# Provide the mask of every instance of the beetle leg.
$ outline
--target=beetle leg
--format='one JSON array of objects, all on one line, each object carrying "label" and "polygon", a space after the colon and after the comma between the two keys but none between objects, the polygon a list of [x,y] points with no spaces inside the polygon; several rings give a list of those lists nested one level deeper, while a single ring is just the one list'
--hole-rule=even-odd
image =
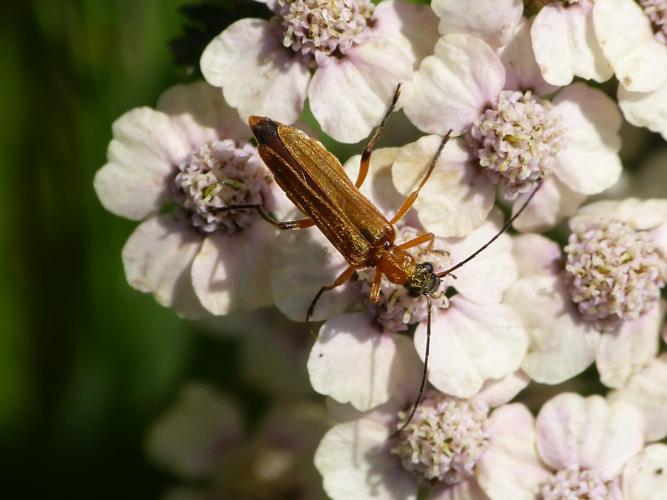
[{"label": "beetle leg", "polygon": [[382,272],[378,269],[375,273],[373,281],[369,298],[371,303],[375,303],[378,301],[379,297],[381,281],[382,276]]},{"label": "beetle leg", "polygon": [[370,140],[364,149],[362,153],[358,175],[354,186],[358,188],[363,184],[369,170],[371,153],[380,137],[386,123],[390,115],[393,111],[400,95],[401,84],[399,82],[391,102],[381,121],[380,125],[376,129]]},{"label": "beetle leg", "polygon": [[321,295],[326,291],[330,290],[339,286],[343,284],[349,280],[355,272],[356,268],[352,266],[349,266],[336,278],[334,282],[328,285],[321,287],[315,296],[310,305],[308,309],[306,318],[306,322],[309,322],[312,315],[314,311],[315,306]]},{"label": "beetle leg", "polygon": [[296,229],[302,229],[310,227],[314,225],[312,219],[308,218],[296,220],[284,221],[278,221],[272,216],[264,210],[262,206],[258,204],[243,204],[239,205],[231,205],[219,208],[216,212],[222,212],[234,210],[249,209],[255,209],[264,220],[277,227],[283,230]]},{"label": "beetle leg", "polygon": [[420,245],[427,242],[430,244],[434,239],[434,233],[425,233],[414,238],[397,245],[399,249],[404,250]]},{"label": "beetle leg", "polygon": [[410,193],[403,202],[395,215],[390,221],[393,225],[400,220],[410,209],[416,200],[420,191],[427,181],[428,180],[436,165],[439,157],[450,137],[452,130],[449,130],[443,138],[424,175],[417,186],[415,190]]}]

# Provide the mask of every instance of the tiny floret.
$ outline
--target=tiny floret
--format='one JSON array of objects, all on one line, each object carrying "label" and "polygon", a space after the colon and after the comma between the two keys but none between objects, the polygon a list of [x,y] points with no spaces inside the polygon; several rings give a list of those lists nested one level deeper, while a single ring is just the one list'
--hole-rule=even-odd
[{"label": "tiny floret", "polygon": [[582,223],[575,227],[565,248],[567,256],[565,269],[572,301],[577,305],[579,311],[586,320],[594,322],[598,327],[607,330],[615,328],[621,321],[636,319],[651,308],[660,299],[660,289],[665,286],[667,275],[667,262],[657,249],[649,233],[635,230],[623,222],[615,221],[596,223]]},{"label": "tiny floret", "polygon": [[231,205],[262,204],[269,195],[269,185],[273,182],[270,172],[261,162],[254,147],[248,143],[238,144],[231,140],[227,139],[205,143],[178,164],[178,172],[173,181],[174,198],[190,213],[193,226],[206,233],[222,230],[228,233],[233,233],[246,227],[257,219],[257,211],[250,209],[224,211],[220,209]]},{"label": "tiny floret", "polygon": [[661,42],[667,44],[667,0],[638,0],[640,5],[649,19],[656,37]]},{"label": "tiny floret", "polygon": [[364,42],[367,38],[374,6],[370,0],[277,0],[275,10],[283,30],[283,45],[290,48],[301,55],[306,63],[312,66],[320,66],[326,64],[330,58],[342,56],[355,46]]},{"label": "tiny floret", "polygon": [[572,466],[567,469],[561,470],[554,474],[540,487],[539,500],[606,500],[610,497],[613,490],[610,482],[604,482],[594,471],[580,468],[576,466]]},{"label": "tiny floret", "polygon": [[547,101],[536,99],[530,91],[522,92],[507,90],[501,92],[495,105],[485,110],[472,126],[467,136],[468,141],[479,158],[480,166],[484,168],[491,180],[500,185],[504,197],[509,200],[514,200],[519,196],[532,190],[541,179],[550,174],[557,156],[561,148],[561,118],[552,105]]},{"label": "tiny floret", "polygon": [[[436,480],[450,484],[455,484],[473,475],[476,464],[489,445],[488,418],[488,407],[485,403],[458,399],[433,392],[426,395],[407,427],[395,437],[395,446],[390,451],[399,458],[403,467],[417,476],[419,480],[426,481]],[[399,429],[407,417],[408,412],[400,412],[399,417]]]}]

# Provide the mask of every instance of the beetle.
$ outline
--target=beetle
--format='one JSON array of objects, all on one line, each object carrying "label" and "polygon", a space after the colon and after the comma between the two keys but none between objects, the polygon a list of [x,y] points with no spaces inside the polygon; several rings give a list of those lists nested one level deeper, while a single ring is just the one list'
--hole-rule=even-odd
[{"label": "beetle", "polygon": [[400,84],[383,118],[362,153],[358,175],[354,184],[346,174],[339,160],[318,141],[296,128],[279,123],[267,117],[251,116],[248,122],[257,141],[259,154],[286,195],[308,218],[278,222],[259,205],[236,205],[224,207],[220,210],[256,209],[262,218],[282,229],[302,229],[316,225],[350,265],[330,284],[322,286],[313,299],[307,311],[306,321],[310,320],[317,302],[322,294],[347,282],[358,269],[374,268],[375,272],[369,299],[374,303],[378,301],[382,276],[386,276],[390,282],[404,286],[411,297],[425,296],[427,302],[427,335],[424,370],[417,399],[410,416],[397,432],[401,431],[409,423],[421,400],[426,382],[430,342],[431,296],[439,287],[442,279],[471,260],[505,232],[527,206],[541,184],[536,187],[521,207],[497,234],[470,256],[447,270],[436,273],[431,262],[417,263],[407,249],[432,242],[435,234],[428,232],[396,245],[394,225],[410,210],[435,167],[452,131],[446,133],[416,188],[406,197],[394,216],[389,221],[359,190],[369,171],[371,154],[400,95]]}]

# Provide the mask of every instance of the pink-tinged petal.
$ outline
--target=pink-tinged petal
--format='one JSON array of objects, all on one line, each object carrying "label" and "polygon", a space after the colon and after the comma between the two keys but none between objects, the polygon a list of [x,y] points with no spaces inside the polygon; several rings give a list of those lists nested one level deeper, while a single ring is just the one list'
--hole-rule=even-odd
[{"label": "pink-tinged petal", "polygon": [[596,365],[600,374],[600,379],[602,383],[609,387],[617,388],[622,386],[632,374],[637,372],[656,356],[658,351],[660,327],[665,310],[665,304],[657,304],[638,319],[630,321],[624,321],[618,330],[614,332],[607,332],[602,335],[596,359]]},{"label": "pink-tinged petal", "polygon": [[530,383],[530,379],[523,371],[519,370],[497,380],[489,380],[485,382],[480,391],[470,399],[482,401],[492,408],[498,407],[509,402]]},{"label": "pink-tinged petal", "polygon": [[563,131],[562,150],[558,155],[554,173],[562,182],[575,191],[586,194],[596,194],[610,187],[618,181],[622,168],[618,153],[621,144],[619,132],[622,121],[621,115],[614,101],[600,91],[589,87],[582,83],[577,83],[564,88],[552,102],[562,117],[561,127]]},{"label": "pink-tinged petal", "polygon": [[529,90],[538,95],[548,94],[556,91],[558,87],[550,84],[543,77],[534,56],[531,39],[531,23],[523,18],[509,43],[500,51],[501,59],[506,69],[506,77],[505,88],[508,89],[525,91]]},{"label": "pink-tinged petal", "polygon": [[487,106],[496,99],[505,84],[505,69],[500,59],[491,47],[481,40],[469,35],[458,34],[441,37],[435,46],[435,54],[424,59],[419,69],[405,89],[401,102],[404,106],[404,110],[411,122],[424,132],[444,135],[451,128],[457,135],[467,129]]},{"label": "pink-tinged petal", "polygon": [[366,411],[386,402],[397,392],[416,391],[421,378],[422,364],[416,355],[410,339],[403,335],[383,334],[365,313],[342,314],[329,320],[324,324],[310,353],[307,366],[312,387],[318,393],[329,396],[341,403],[350,403],[359,411]]},{"label": "pink-tinged petal", "polygon": [[665,140],[667,140],[667,82],[655,91],[646,93],[631,92],[627,90],[621,85],[619,85],[617,95],[620,107],[626,120],[636,126],[645,127],[654,132],[660,133]]},{"label": "pink-tinged petal", "polygon": [[460,33],[472,35],[482,39],[495,48],[502,47],[509,42],[516,27],[521,19],[523,11],[523,3],[519,0],[488,0],[472,2],[462,2],[458,0],[434,0],[430,3],[434,11],[440,18],[439,30],[441,34],[446,35],[454,33]]},{"label": "pink-tinged petal", "polygon": [[559,245],[553,241],[543,236],[536,234],[525,234],[514,238],[512,250],[519,268],[520,275],[525,278],[532,275],[551,274],[556,273],[560,264],[561,254]]},{"label": "pink-tinged petal", "polygon": [[540,484],[549,477],[549,471],[543,466],[538,457],[535,446],[536,439],[533,418],[527,408],[521,404],[513,404],[500,407],[491,414],[489,427],[490,445],[483,455],[477,466],[477,478],[483,490],[493,499],[531,500],[535,498]]},{"label": "pink-tinged petal", "polygon": [[[370,162],[369,170],[366,179],[360,189],[363,195],[367,197],[387,218],[393,216],[400,206],[404,199],[404,195],[398,192],[394,186],[392,179],[392,166],[397,158],[401,149],[399,148],[381,148],[373,151]],[[360,163],[361,155],[354,155],[345,162],[343,167],[348,176],[353,182],[357,179]]]},{"label": "pink-tinged petal", "polygon": [[310,76],[309,69],[298,60],[290,50],[282,46],[282,35],[277,24],[258,19],[241,19],[231,25],[209,43],[202,56],[200,65],[203,75],[210,84],[222,88],[224,96],[229,105],[237,109],[242,120],[246,121],[250,115],[269,116],[274,119],[286,123],[293,123],[302,111]]},{"label": "pink-tinged petal", "polygon": [[[514,222],[513,227],[519,232],[538,231],[543,231],[554,226],[562,220],[574,214],[587,196],[573,190],[554,176],[549,176],[544,181],[542,185],[519,218]],[[518,198],[512,206],[512,215],[515,215],[524,204],[530,193],[526,193]]]},{"label": "pink-tinged petal", "polygon": [[407,81],[412,73],[412,62],[399,44],[380,37],[373,37],[365,43],[354,48],[343,57],[334,60],[316,70],[308,90],[309,103],[313,113],[324,132],[339,142],[354,143],[364,139],[379,122],[387,109],[399,83]]},{"label": "pink-tinged petal", "polygon": [[662,86],[667,78],[667,46],[656,39],[649,20],[638,3],[632,0],[596,0],[593,11],[593,17],[596,34],[603,52],[613,68],[620,83],[629,90],[635,92],[651,92]]},{"label": "pink-tinged petal", "polygon": [[410,474],[401,467],[399,459],[390,453],[389,428],[362,418],[362,420],[335,425],[323,438],[315,454],[315,466],[323,477],[324,489],[333,500],[345,500],[355,498],[371,498],[381,500],[409,500],[416,499],[418,487],[416,482]]},{"label": "pink-tinged petal", "polygon": [[489,498],[480,487],[475,478],[469,478],[454,484],[450,485],[443,482],[434,484],[429,490],[426,497],[430,500],[489,500]]},{"label": "pink-tinged petal", "polygon": [[[512,253],[512,238],[504,233],[479,255],[454,272],[457,279],[450,284],[466,299],[483,304],[500,303],[505,290],[518,278],[518,268]],[[448,239],[445,246],[450,255],[452,264],[460,262],[471,255],[494,237],[503,226],[503,213],[498,208],[492,212],[488,221],[463,239]]]},{"label": "pink-tinged petal", "polygon": [[167,413],[161,416],[149,431],[147,439],[147,451],[152,460],[177,475],[188,477],[201,477],[214,471],[218,460],[224,452],[228,453],[241,444],[242,432],[242,422],[237,409],[228,401],[220,396],[211,388],[202,384],[191,383],[182,390],[178,401]]},{"label": "pink-tinged petal", "polygon": [[[527,336],[516,314],[507,306],[500,304],[479,305],[469,301],[458,295],[452,298],[450,308],[433,318],[429,364],[429,380],[436,388],[448,394],[464,398],[472,396],[480,390],[486,380],[502,378],[518,368],[525,354],[527,345]],[[426,324],[419,324],[415,332],[414,342],[420,357],[424,359],[426,340]]]},{"label": "pink-tinged petal", "polygon": [[166,204],[170,196],[169,186],[176,164],[191,151],[186,137],[172,122],[168,116],[149,108],[144,107],[129,111],[113,123],[113,139],[109,145],[107,153],[108,163],[97,172],[94,181],[95,191],[103,206],[114,214],[134,220],[140,220],[158,212],[160,208]]},{"label": "pink-tinged petal", "polygon": [[623,200],[603,200],[588,204],[579,209],[578,213],[570,219],[569,223],[571,228],[581,223],[594,222],[604,219],[609,219],[624,222],[638,230],[646,230],[658,227],[667,221],[667,199],[654,199],[642,200],[635,198],[627,198]]},{"label": "pink-tinged petal", "polygon": [[202,244],[202,235],[193,229],[188,218],[180,210],[170,213],[155,217],[147,220],[137,227],[124,246],[122,256],[126,277],[131,287],[146,293],[152,293],[158,303],[164,306],[171,307],[181,316],[191,318],[205,317],[206,312],[195,295],[190,276],[192,263]]},{"label": "pink-tinged petal", "polygon": [[197,296],[205,308],[214,315],[223,315],[235,310],[251,311],[260,307],[272,304],[272,297],[270,279],[270,255],[276,240],[276,228],[260,220],[241,231],[230,235],[219,232],[213,233],[206,238],[192,266],[192,280]]},{"label": "pink-tinged petal", "polygon": [[225,103],[220,89],[212,86],[205,82],[198,82],[193,84],[183,85],[175,85],[163,93],[158,100],[157,109],[170,116],[174,125],[182,129],[192,146],[197,146],[209,141],[220,138],[227,138],[238,141],[249,139],[251,134],[247,124],[240,120],[236,111]]},{"label": "pink-tinged petal", "polygon": [[663,354],[650,362],[646,368],[631,377],[622,389],[614,391],[608,396],[611,401],[623,400],[633,404],[641,411],[646,423],[646,432],[645,437],[647,441],[655,441],[663,439],[667,434],[667,420],[665,416],[667,412],[667,354]]},{"label": "pink-tinged petal", "polygon": [[558,470],[573,466],[591,469],[599,473],[602,480],[609,480],[620,474],[626,461],[643,447],[644,423],[639,410],[629,403],[619,401],[609,404],[603,397],[595,395],[586,398],[574,393],[563,393],[553,398],[542,407],[536,419],[538,453],[543,461],[552,468]]},{"label": "pink-tinged petal", "polygon": [[[443,237],[463,237],[482,225],[491,209],[495,199],[495,188],[484,173],[474,166],[474,161],[467,147],[459,140],[451,140],[445,147],[431,176],[422,189],[414,205],[420,222],[427,230]],[[436,136],[427,136],[403,147],[392,167],[392,178],[397,190],[405,197],[415,189],[432,159],[442,139]]]},{"label": "pink-tinged petal", "polygon": [[599,332],[580,320],[569,299],[561,278],[555,275],[532,275],[518,281],[509,288],[504,300],[519,315],[530,338],[530,347],[521,368],[534,380],[541,383],[556,384],[564,381],[582,372],[593,362],[599,341]]},{"label": "pink-tinged petal", "polygon": [[647,447],[629,460],[624,469],[622,482],[623,488],[624,500],[659,500],[667,490],[667,445],[663,444],[654,444]]},{"label": "pink-tinged petal", "polygon": [[651,231],[651,236],[657,247],[661,251],[663,255],[667,258],[667,218],[666,222],[658,226]]},{"label": "pink-tinged petal", "polygon": [[568,85],[575,75],[600,82],[608,80],[613,74],[613,70],[603,53],[593,25],[593,3],[587,0],[571,5],[565,5],[559,2],[553,2],[543,7],[534,19],[531,31],[534,54],[545,80],[555,85]]},{"label": "pink-tinged petal", "polygon": [[[298,231],[284,231],[279,234],[274,244],[272,259],[271,282],[275,304],[281,312],[294,321],[305,321],[308,308],[321,287],[332,283],[348,266],[346,261],[316,227]],[[312,317],[312,321],[321,321],[341,313],[355,300],[359,299],[359,289],[353,286],[343,285],[322,294],[317,303]]]},{"label": "pink-tinged petal", "polygon": [[438,19],[428,5],[416,5],[402,1],[386,0],[375,7],[373,18],[375,23],[373,27],[374,31],[382,37],[400,42],[404,49],[409,55],[413,65],[417,65],[426,56],[432,54],[436,42],[439,37],[438,30]]}]

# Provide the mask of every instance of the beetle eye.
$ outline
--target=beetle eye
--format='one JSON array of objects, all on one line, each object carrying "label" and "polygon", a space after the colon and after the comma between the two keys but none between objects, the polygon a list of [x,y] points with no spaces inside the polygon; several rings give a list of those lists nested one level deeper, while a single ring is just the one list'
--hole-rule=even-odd
[{"label": "beetle eye", "polygon": [[426,262],[422,264],[423,268],[429,271],[429,272],[433,272],[433,265],[431,264],[432,263]]}]

